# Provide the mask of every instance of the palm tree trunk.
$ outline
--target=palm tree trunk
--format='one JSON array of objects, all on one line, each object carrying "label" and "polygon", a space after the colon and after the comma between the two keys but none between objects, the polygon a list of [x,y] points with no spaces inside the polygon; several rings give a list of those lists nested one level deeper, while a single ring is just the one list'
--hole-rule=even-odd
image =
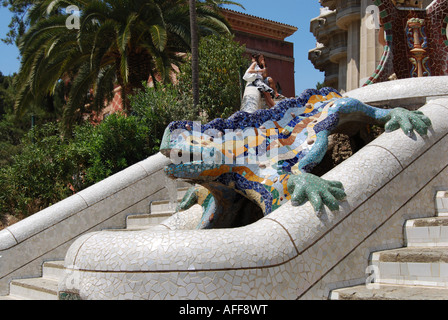
[{"label": "palm tree trunk", "polygon": [[123,111],[128,112],[129,108],[128,98],[127,95],[127,88],[123,78],[122,78],[119,67],[120,63],[118,60],[116,61],[117,79],[118,85],[120,86],[121,90],[120,89],[121,95],[122,105]]},{"label": "palm tree trunk", "polygon": [[191,39],[192,68],[192,83],[193,97],[193,101],[195,108],[199,103],[199,60],[198,47],[199,43],[198,34],[197,18],[196,11],[196,0],[189,0],[190,17]]}]

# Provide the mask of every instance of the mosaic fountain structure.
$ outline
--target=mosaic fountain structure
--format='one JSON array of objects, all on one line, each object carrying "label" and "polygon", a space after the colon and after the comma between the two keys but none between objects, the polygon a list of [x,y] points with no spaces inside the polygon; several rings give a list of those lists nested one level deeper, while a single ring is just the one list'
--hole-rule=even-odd
[{"label": "mosaic fountain structure", "polygon": [[448,74],[448,39],[447,35],[448,17],[448,2],[441,0],[434,1],[426,8],[422,8],[422,1],[416,0],[397,1],[393,0],[374,0],[373,3],[378,6],[381,20],[385,33],[385,39],[386,43],[380,64],[365,85],[386,81],[393,74],[399,79],[427,76],[442,76]]},{"label": "mosaic fountain structure", "polygon": [[[89,194],[88,190],[80,193],[84,203],[78,204],[77,199],[66,200],[80,208],[48,222],[49,227],[38,226],[46,246],[52,233],[67,234],[73,229],[82,229],[74,241],[63,239],[54,248],[69,245],[65,255],[64,274],[59,282],[58,293],[60,299],[327,299],[333,289],[365,283],[368,256],[375,251],[404,246],[402,228],[407,219],[434,216],[434,190],[448,188],[448,81],[446,65],[447,51],[433,31],[428,41],[416,42],[430,54],[435,46],[445,58],[444,63],[432,61],[434,54],[414,67],[426,65],[432,73],[418,72],[412,74],[426,76],[387,82],[381,80],[388,72],[400,70],[390,57],[397,39],[389,31],[385,57],[367,86],[342,95],[333,89],[307,90],[299,98],[283,100],[270,110],[255,110],[248,105],[228,119],[217,119],[203,126],[189,121],[175,121],[166,130],[160,153],[135,166],[119,177],[118,186],[105,181]],[[163,180],[160,175],[152,173],[162,169],[168,177],[182,179],[194,184],[179,205],[179,212],[157,225],[141,230],[93,230],[98,224],[93,215],[85,215],[89,208],[101,205],[131,207],[138,205],[118,196],[123,189],[133,197]],[[327,150],[328,136],[355,123],[373,123],[383,125],[388,131],[320,178],[309,173],[321,161]],[[4,256],[35,236],[17,226],[0,235],[6,249],[0,248]],[[432,21],[445,21],[448,10],[446,1],[433,1]],[[391,1],[377,1],[385,21],[397,7]],[[145,170],[145,179],[133,178],[133,186],[127,187],[124,179]],[[112,190],[101,200],[93,199],[93,193],[108,188]],[[391,109],[380,108],[385,103],[399,107]],[[256,98],[244,101],[258,101],[257,93],[246,90]],[[11,274],[20,268],[7,265]],[[437,29],[446,38],[446,27]],[[64,204],[56,205],[59,216]],[[405,109],[413,101],[413,110]],[[101,214],[98,206],[92,214]],[[408,73],[413,69],[409,59]],[[46,253],[56,254],[46,247]]]}]

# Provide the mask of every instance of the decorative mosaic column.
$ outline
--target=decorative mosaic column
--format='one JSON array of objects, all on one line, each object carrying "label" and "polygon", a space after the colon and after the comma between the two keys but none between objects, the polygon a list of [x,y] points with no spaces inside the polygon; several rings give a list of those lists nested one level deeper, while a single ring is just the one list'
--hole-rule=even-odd
[{"label": "decorative mosaic column", "polygon": [[443,41],[446,46],[448,46],[448,35],[447,31],[448,27],[448,16],[446,16],[444,20],[443,26],[442,29],[442,36],[443,34],[446,38],[447,39]]},{"label": "decorative mosaic column", "polygon": [[411,73],[411,77],[417,77],[430,76],[431,74],[428,66],[427,65],[429,58],[425,49],[427,48],[427,38],[424,31],[424,26],[425,20],[417,18],[412,18],[407,21],[408,46],[412,49],[410,50],[412,57],[409,59],[413,66]]}]

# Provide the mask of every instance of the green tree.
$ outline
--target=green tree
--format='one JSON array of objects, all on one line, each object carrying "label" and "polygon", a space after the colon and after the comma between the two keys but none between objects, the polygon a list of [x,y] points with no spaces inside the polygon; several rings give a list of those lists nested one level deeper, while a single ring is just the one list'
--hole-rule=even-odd
[{"label": "green tree", "polygon": [[13,15],[10,22],[8,26],[9,30],[5,38],[1,39],[4,43],[9,44],[15,44],[18,38],[24,34],[27,27],[26,18],[26,14],[28,9],[30,8],[34,1],[32,0],[2,0],[0,4],[4,7],[9,7],[10,13],[11,11]]},{"label": "green tree", "polygon": [[[182,57],[179,52],[189,52],[191,41],[189,23],[188,4],[183,0],[95,0],[87,1],[83,0],[71,1],[36,0],[35,4],[29,11],[29,29],[19,40],[19,46],[22,57],[21,68],[17,77],[18,93],[15,107],[21,112],[34,104],[38,104],[48,95],[52,95],[57,83],[62,79],[71,81],[65,116],[69,123],[73,121],[73,115],[82,113],[86,105],[94,110],[100,110],[104,105],[104,101],[111,98],[115,83],[121,85],[125,109],[131,108],[128,97],[137,88],[142,88],[142,82],[151,78],[155,81],[169,82],[174,66],[180,64]],[[229,33],[228,24],[219,12],[202,2],[198,2],[197,14],[200,33]],[[64,9],[70,5],[76,5],[80,10],[80,29],[67,30],[66,26],[67,16]]]},{"label": "green tree", "polygon": [[316,85],[316,89],[319,90],[325,87],[325,83],[323,82],[318,82]]},{"label": "green tree", "polygon": [[192,85],[193,101],[195,109],[199,102],[199,56],[198,49],[199,41],[197,23],[196,4],[196,0],[189,0],[190,16],[191,41],[191,53],[192,75]]},{"label": "green tree", "polygon": [[[245,70],[250,62],[245,56],[245,47],[234,40],[234,36],[230,35],[226,36],[218,36],[213,35],[201,38],[199,46],[199,78],[200,106],[208,121],[218,118],[225,118],[240,109],[241,103],[241,70]],[[186,63],[181,66],[181,72],[179,76],[179,87],[182,92],[188,92],[191,87],[191,78],[192,70],[190,64]]]},{"label": "green tree", "polygon": [[22,142],[23,146],[21,152],[13,157],[13,161],[11,165],[0,168],[0,179],[2,182],[0,185],[0,208],[3,213],[7,213],[21,218],[40,210],[41,210],[73,193],[68,187],[68,184],[71,180],[73,164],[67,154],[67,144],[58,133],[58,126],[52,122],[43,126],[36,127],[27,134]]},{"label": "green tree", "polygon": [[56,121],[36,126],[25,135],[23,139],[20,152],[13,156],[10,163],[0,167],[0,221],[3,214],[9,214],[20,219],[26,217],[55,203],[142,160],[150,155],[149,142],[153,140],[147,135],[146,123],[136,116],[127,116],[123,114],[112,114],[97,126],[86,124],[75,127],[71,137],[63,136],[60,126]]},{"label": "green tree", "polygon": [[25,135],[26,131],[21,128],[20,126],[16,126],[16,124],[12,118],[7,116],[0,121],[0,168],[11,163],[13,156],[19,153],[21,149],[21,138]]},{"label": "green tree", "polygon": [[75,129],[75,136],[71,146],[76,152],[72,154],[78,157],[77,163],[80,168],[77,173],[77,177],[73,183],[78,191],[79,190],[98,182],[146,158],[151,155],[150,145],[153,138],[148,135],[148,130],[144,122],[135,116],[127,116],[118,112],[109,116],[96,127],[86,124]]},{"label": "green tree", "polygon": [[13,77],[11,76],[4,76],[0,70],[0,119],[1,119],[3,115],[12,110],[14,105],[14,95],[12,83],[13,83]]},{"label": "green tree", "polygon": [[[189,0],[190,14],[191,45],[191,59],[192,81],[192,86],[193,102],[195,110],[199,102],[200,95],[199,90],[199,38],[197,20],[196,4],[196,0]],[[205,0],[206,5],[216,10],[225,4],[237,5],[244,9],[242,5],[233,1],[207,0]]]},{"label": "green tree", "polygon": [[45,123],[55,121],[61,118],[63,107],[65,103],[64,99],[66,90],[65,85],[61,82],[57,84],[54,95],[45,97],[41,104],[27,111],[23,117],[16,117],[14,113],[14,101],[15,89],[13,85],[14,76],[2,76],[0,72],[0,167],[5,165],[11,163],[12,157],[21,150],[21,142],[23,137],[30,129],[34,125],[41,125]]},{"label": "green tree", "polygon": [[154,154],[158,152],[165,128],[173,121],[189,119],[187,120],[198,121],[202,120],[197,113],[193,103],[192,96],[181,91],[177,85],[169,84],[162,84],[156,88],[147,87],[132,97],[131,102],[133,111],[132,115],[138,118],[144,124],[147,129],[146,134],[151,138],[149,141],[149,153]]},{"label": "green tree", "polygon": [[12,156],[18,153],[20,149],[20,142],[25,132],[20,124],[17,123],[12,115],[14,103],[13,76],[4,76],[0,71],[0,167],[10,163]]}]

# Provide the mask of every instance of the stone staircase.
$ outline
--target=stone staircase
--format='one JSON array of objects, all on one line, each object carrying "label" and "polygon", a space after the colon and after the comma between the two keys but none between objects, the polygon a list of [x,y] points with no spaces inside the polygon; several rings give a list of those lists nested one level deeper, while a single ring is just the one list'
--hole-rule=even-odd
[{"label": "stone staircase", "polygon": [[[158,201],[152,201],[150,205],[150,212],[147,214],[134,214],[126,216],[126,229],[131,230],[145,229],[151,226],[160,224],[164,220],[172,215],[175,211],[177,204],[173,204],[170,200],[162,200]],[[177,197],[178,203],[188,191],[189,187],[178,188]]]},{"label": "stone staircase", "polygon": [[[10,282],[10,293],[6,296],[0,296],[0,300],[58,300],[58,285],[59,281],[63,276],[65,271],[63,259],[62,261],[48,261],[43,263],[42,268],[42,277],[37,278],[15,279]],[[158,224],[165,219],[170,216],[175,212],[175,206],[168,200],[154,201],[150,203],[150,214],[131,214],[126,217],[126,230],[142,230]],[[189,187],[178,188],[178,202],[182,199]]]},{"label": "stone staircase", "polygon": [[[405,232],[407,247],[377,252],[372,253],[370,264],[375,279],[374,283],[334,290],[331,292],[330,299],[337,300],[448,300],[448,192],[441,191],[436,194],[437,217],[410,220],[406,222]],[[64,261],[48,261],[42,264],[42,277],[38,278],[18,279],[12,280],[10,284],[10,295],[1,297],[0,300],[57,300],[58,281],[65,274]],[[168,200],[151,202],[150,214],[132,214],[126,217],[126,230],[141,230],[160,223],[164,219],[173,214],[172,204]],[[178,188],[178,201],[182,198],[188,188]]]},{"label": "stone staircase", "polygon": [[334,290],[331,292],[330,299],[335,300],[448,300],[448,191],[439,191],[436,195],[436,204],[437,216],[432,218],[415,219],[407,221],[405,227],[405,235],[407,246],[402,248],[375,252],[371,255],[370,265],[368,270],[373,272],[370,277],[375,282],[362,285]]}]

